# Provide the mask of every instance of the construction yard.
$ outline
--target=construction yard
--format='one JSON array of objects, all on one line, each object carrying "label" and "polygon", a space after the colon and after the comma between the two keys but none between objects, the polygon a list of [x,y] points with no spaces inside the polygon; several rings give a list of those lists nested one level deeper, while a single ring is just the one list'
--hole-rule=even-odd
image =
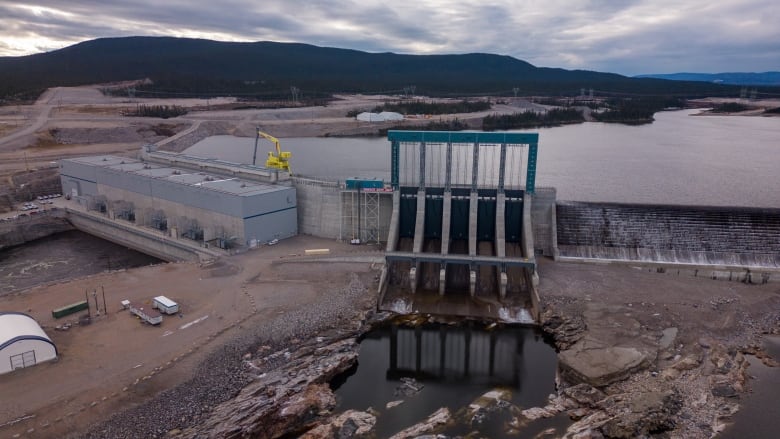
[{"label": "construction yard", "polygon": [[[59,360],[0,377],[0,393],[16,396],[0,400],[0,430],[5,438],[17,433],[37,433],[34,437],[61,437],[75,429],[79,430],[122,409],[136,404],[188,379],[205,354],[216,346],[240,336],[246,328],[323,299],[343,288],[355,273],[370,287],[373,282],[374,273],[369,264],[350,264],[348,271],[340,264],[296,264],[307,247],[330,248],[335,255],[348,251],[348,246],[314,238],[299,237],[210,264],[164,264],[51,283],[0,297],[0,309],[25,311],[36,319],[59,348]],[[151,298],[163,294],[180,304],[180,313],[165,317],[159,327],[145,324],[120,306],[124,299],[151,307]],[[78,325],[78,315],[54,320],[50,310],[85,299],[86,290],[94,320],[87,326]],[[67,330],[54,329],[68,323],[72,326]],[[369,301],[375,297],[367,290],[364,297]],[[95,299],[102,314],[96,317]],[[103,312],[103,290],[107,312]]]}]

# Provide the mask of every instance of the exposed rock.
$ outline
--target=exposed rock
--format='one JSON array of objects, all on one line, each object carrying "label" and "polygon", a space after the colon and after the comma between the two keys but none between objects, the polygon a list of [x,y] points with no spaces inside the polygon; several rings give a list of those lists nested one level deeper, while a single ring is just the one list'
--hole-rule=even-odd
[{"label": "exposed rock", "polygon": [[585,383],[580,384],[566,388],[562,391],[565,395],[579,403],[581,405],[593,408],[597,406],[597,403],[607,396],[601,391]]},{"label": "exposed rock", "polygon": [[386,409],[390,409],[399,405],[403,403],[405,401],[401,400],[395,400],[397,401],[392,401],[387,403],[386,405]]},{"label": "exposed rock", "polygon": [[605,401],[605,411],[610,415],[610,419],[601,426],[601,431],[606,437],[615,438],[631,438],[647,435],[651,432],[656,433],[674,428],[676,424],[674,418],[682,406],[682,399],[677,393],[670,391],[666,392],[645,392],[629,395],[619,395],[615,397],[608,397]]},{"label": "exposed rock", "polygon": [[496,389],[485,393],[472,402],[469,406],[469,410],[472,414],[481,409],[488,409],[498,404],[502,401],[505,402],[511,400],[511,391],[504,389]]},{"label": "exposed rock", "polygon": [[673,368],[667,368],[661,372],[661,377],[668,381],[673,381],[679,378],[681,374],[680,370]]},{"label": "exposed rock", "polygon": [[545,408],[535,407],[521,411],[521,414],[526,418],[530,420],[536,420],[542,418],[548,418],[553,416],[557,414],[557,412],[550,411]]},{"label": "exposed rock", "polygon": [[494,414],[508,410],[514,407],[509,401],[511,400],[511,391],[503,389],[496,389],[485,393],[476,399],[466,408],[466,412],[460,411],[456,414],[460,417],[465,416],[473,427],[488,422]]},{"label": "exposed rock", "polygon": [[586,343],[578,343],[572,349],[559,353],[559,368],[564,379],[572,383],[586,383],[597,387],[601,387],[626,378],[633,373],[645,368],[655,359],[655,353],[633,347],[612,346],[606,347],[589,348]]},{"label": "exposed rock", "polygon": [[300,439],[316,439],[347,438],[362,437],[367,435],[372,432],[376,422],[376,417],[370,413],[351,410],[349,410],[333,418],[329,422],[320,425],[302,435]]},{"label": "exposed rock", "polygon": [[682,371],[691,370],[697,368],[701,363],[699,359],[693,356],[685,356],[679,360],[670,367],[678,371]]},{"label": "exposed rock", "polygon": [[667,328],[662,331],[662,336],[659,342],[659,347],[664,350],[669,349],[674,343],[676,339],[679,330],[675,327],[670,327],[672,328]]},{"label": "exposed rock", "polygon": [[712,388],[711,392],[714,396],[730,398],[734,398],[738,396],[736,389],[731,384],[727,383],[721,383],[716,385]]},{"label": "exposed rock", "polygon": [[406,396],[406,397],[415,395],[421,391],[424,387],[424,384],[418,382],[413,378],[405,377],[401,377],[401,384],[395,389],[394,394],[396,396]]},{"label": "exposed rock", "polygon": [[430,433],[437,429],[444,427],[452,421],[452,415],[448,408],[445,407],[438,410],[432,414],[425,420],[401,431],[390,437],[390,439],[407,439],[416,438],[421,435]]},{"label": "exposed rock", "polygon": [[[336,405],[336,400],[327,383],[334,377],[352,367],[357,359],[357,343],[351,338],[318,348],[311,347],[299,349],[293,354],[281,351],[258,360],[258,363],[271,363],[275,361],[283,361],[287,363],[284,368],[277,368],[262,375],[246,387],[233,399],[215,408],[205,427],[211,437],[236,438],[249,436],[257,438],[276,438],[312,428],[322,415],[330,412]],[[194,430],[188,430],[182,437],[201,437]]]},{"label": "exposed rock", "polygon": [[[570,438],[579,437],[577,438],[599,437],[600,432],[599,428],[612,419],[608,414],[603,411],[597,411],[583,418],[568,427],[565,437]],[[590,436],[595,434],[597,436]]]},{"label": "exposed rock", "polygon": [[582,338],[587,327],[585,323],[581,317],[570,317],[552,313],[549,311],[542,316],[542,330],[553,336],[557,347],[562,350],[568,348]]}]

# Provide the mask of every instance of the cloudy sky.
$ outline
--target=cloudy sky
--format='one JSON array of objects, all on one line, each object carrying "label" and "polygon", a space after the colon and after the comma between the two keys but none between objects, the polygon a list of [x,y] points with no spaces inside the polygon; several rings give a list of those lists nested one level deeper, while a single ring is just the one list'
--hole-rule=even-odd
[{"label": "cloudy sky", "polygon": [[287,41],[376,52],[427,54],[485,52],[513,56],[539,66],[606,71],[630,75],[645,73],[752,71],[780,70],[780,1],[776,0],[441,0],[312,0],[308,1],[288,0],[0,0],[0,56],[17,56],[49,51],[94,38],[138,35],[192,37],[228,41]]}]

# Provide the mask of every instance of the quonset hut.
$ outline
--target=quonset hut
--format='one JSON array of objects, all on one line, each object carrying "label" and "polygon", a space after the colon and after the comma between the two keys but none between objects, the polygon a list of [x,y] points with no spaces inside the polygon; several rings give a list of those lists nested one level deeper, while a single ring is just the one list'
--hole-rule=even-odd
[{"label": "quonset hut", "polygon": [[206,244],[222,248],[249,245],[253,242],[263,242],[297,235],[297,204],[295,187],[278,184],[268,184],[225,175],[157,164],[116,156],[92,156],[61,160],[60,171],[63,192],[77,200],[88,209],[104,212],[112,219],[123,219],[139,225],[164,231],[174,237],[188,238]]},{"label": "quonset hut", "polygon": [[16,369],[27,367],[43,362],[56,359],[58,353],[55,345],[33,318],[26,314],[15,312],[0,312],[0,374],[8,373]]}]

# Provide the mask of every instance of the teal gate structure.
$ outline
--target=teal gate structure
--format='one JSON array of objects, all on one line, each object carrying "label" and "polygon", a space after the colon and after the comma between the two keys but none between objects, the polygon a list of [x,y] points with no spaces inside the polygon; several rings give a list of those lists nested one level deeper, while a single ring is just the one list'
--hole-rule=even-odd
[{"label": "teal gate structure", "polygon": [[[390,130],[387,135],[391,145],[391,183],[393,190],[393,212],[386,250],[386,272],[381,286],[380,308],[391,309],[410,307],[417,312],[421,303],[434,304],[427,312],[484,317],[494,317],[531,323],[538,320],[537,279],[530,220],[530,207],[535,188],[538,140],[538,133],[505,133]],[[427,292],[432,292],[435,300],[420,298]],[[476,301],[486,306],[472,306]]]}]

